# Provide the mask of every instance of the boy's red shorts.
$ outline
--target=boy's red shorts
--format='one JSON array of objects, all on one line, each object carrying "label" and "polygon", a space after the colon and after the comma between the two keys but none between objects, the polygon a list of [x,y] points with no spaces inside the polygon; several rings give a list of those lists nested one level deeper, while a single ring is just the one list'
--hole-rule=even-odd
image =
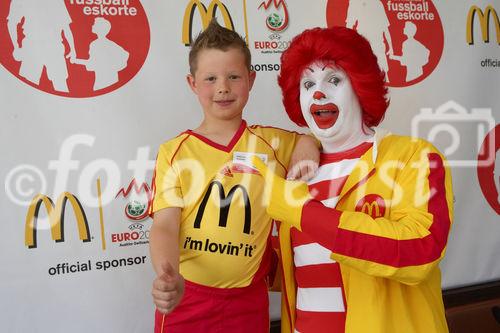
[{"label": "boy's red shorts", "polygon": [[155,333],[196,333],[200,332],[221,333],[260,333],[269,332],[269,305],[267,287],[264,281],[242,288],[235,288],[225,289],[208,287],[185,281],[185,292],[181,302],[171,314],[164,315],[156,310],[155,317]]}]

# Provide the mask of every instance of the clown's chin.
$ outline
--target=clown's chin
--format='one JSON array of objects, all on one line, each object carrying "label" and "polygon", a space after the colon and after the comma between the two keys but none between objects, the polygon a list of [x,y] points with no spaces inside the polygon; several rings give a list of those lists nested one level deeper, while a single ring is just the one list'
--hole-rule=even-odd
[{"label": "clown's chin", "polygon": [[321,129],[326,129],[330,128],[334,126],[337,120],[338,116],[338,111],[329,111],[325,112],[324,111],[320,112],[316,112],[312,113],[313,118],[317,126]]}]

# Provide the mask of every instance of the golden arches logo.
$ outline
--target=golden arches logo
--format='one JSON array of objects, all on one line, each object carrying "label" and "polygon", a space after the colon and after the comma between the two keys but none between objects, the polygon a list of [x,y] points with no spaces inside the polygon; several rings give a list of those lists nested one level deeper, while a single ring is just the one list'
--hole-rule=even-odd
[{"label": "golden arches logo", "polygon": [[494,17],[493,18],[495,22],[497,43],[500,44],[500,21],[497,13],[495,9],[490,5],[486,6],[484,12],[477,6],[473,5],[469,10],[467,18],[466,37],[468,44],[474,44],[474,38],[473,33],[475,16],[479,16],[478,17],[480,24],[483,42],[489,43],[490,34],[489,27],[490,17]]},{"label": "golden arches logo", "polygon": [[371,202],[366,202],[362,205],[361,212],[362,212],[373,217],[380,217],[381,215],[380,208],[377,202],[375,201]]},{"label": "golden arches logo", "polygon": [[231,188],[227,195],[225,194],[223,185],[218,181],[212,181],[209,185],[208,189],[200,204],[193,227],[197,229],[201,228],[201,224],[205,210],[213,188],[215,186],[217,187],[219,194],[220,204],[219,227],[227,227],[227,225],[230,207],[233,197],[238,189],[240,191],[244,204],[244,222],[243,233],[250,234],[251,230],[251,206],[249,196],[247,190],[241,185],[236,185]]},{"label": "golden arches logo", "polygon": [[51,199],[45,195],[39,194],[33,198],[27,212],[25,228],[25,245],[29,248],[37,248],[37,225],[38,215],[42,204],[43,204],[47,212],[50,222],[52,239],[56,242],[64,242],[64,219],[67,201],[69,201],[72,207],[78,226],[79,238],[84,242],[90,242],[90,233],[87,218],[80,202],[74,195],[68,192],[64,192],[59,196],[55,205]]},{"label": "golden arches logo", "polygon": [[355,210],[371,216],[373,219],[384,216],[386,212],[386,206],[385,201],[380,195],[376,194],[368,194],[359,200],[356,206]]},{"label": "golden arches logo", "polygon": [[197,0],[191,0],[187,6],[184,14],[182,36],[182,42],[187,46],[191,45],[192,41],[192,29],[194,14],[197,8],[199,13],[201,20],[203,31],[207,28],[212,18],[216,17],[216,15],[218,9],[223,18],[225,27],[230,30],[234,30],[234,25],[230,14],[226,6],[219,0],[212,0],[209,5],[208,10],[201,1]]}]

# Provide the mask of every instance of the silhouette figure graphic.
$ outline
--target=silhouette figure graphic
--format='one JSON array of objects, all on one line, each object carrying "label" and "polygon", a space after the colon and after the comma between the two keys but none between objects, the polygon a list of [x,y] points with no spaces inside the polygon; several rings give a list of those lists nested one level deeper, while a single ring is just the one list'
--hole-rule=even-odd
[{"label": "silhouette figure graphic", "polygon": [[[390,23],[387,17],[383,4],[378,0],[350,0],[347,15],[346,26],[355,30],[366,38],[370,42],[372,49],[378,60],[379,65],[387,74],[388,68],[387,55],[393,53],[392,40],[389,30]],[[387,52],[385,43],[387,43],[388,47]]]},{"label": "silhouette figure graphic", "polygon": [[[55,91],[68,92],[67,80],[68,74],[66,59],[74,56],[74,43],[70,25],[72,21],[63,0],[42,1],[38,0],[11,0],[7,22],[9,34],[14,47],[12,55],[15,60],[21,62],[19,75],[33,83],[39,84],[45,66],[48,78],[52,83]],[[64,40],[69,44],[69,53],[65,56]],[[18,25],[22,30],[22,36],[18,31]]]},{"label": "silhouette figure graphic", "polygon": [[389,55],[391,59],[400,61],[401,65],[406,67],[407,71],[406,78],[406,83],[420,77],[423,73],[423,68],[429,61],[430,51],[420,42],[414,38],[417,31],[417,27],[413,22],[406,21],[403,33],[407,38],[402,45],[402,56],[393,55]]},{"label": "silhouette figure graphic", "polygon": [[96,17],[91,31],[97,35],[97,39],[92,42],[89,47],[89,59],[79,59],[75,57],[70,59],[71,62],[77,64],[86,66],[87,71],[95,71],[95,79],[93,89],[95,91],[108,87],[119,81],[118,72],[127,67],[129,56],[129,52],[107,37],[111,29],[111,23],[107,20],[101,17]]}]

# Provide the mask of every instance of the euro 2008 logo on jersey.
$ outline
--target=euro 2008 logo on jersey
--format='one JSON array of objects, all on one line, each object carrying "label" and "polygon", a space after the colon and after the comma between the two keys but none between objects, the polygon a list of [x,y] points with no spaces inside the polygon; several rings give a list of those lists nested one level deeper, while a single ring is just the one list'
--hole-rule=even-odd
[{"label": "euro 2008 logo on jersey", "polygon": [[150,42],[149,24],[144,10],[139,0],[7,0],[0,3],[0,39],[2,46],[0,53],[0,62],[10,72],[19,79],[33,87],[45,92],[61,96],[78,98],[98,96],[118,89],[133,78],[141,68],[147,56]]},{"label": "euro 2008 logo on jersey", "polygon": [[415,84],[423,80],[431,74],[437,66],[442,54],[444,43],[444,34],[442,24],[436,8],[431,0],[350,0],[328,0],[326,14],[328,26],[344,26],[355,29],[369,41],[381,67],[387,74],[388,85],[394,87],[403,87]]}]

